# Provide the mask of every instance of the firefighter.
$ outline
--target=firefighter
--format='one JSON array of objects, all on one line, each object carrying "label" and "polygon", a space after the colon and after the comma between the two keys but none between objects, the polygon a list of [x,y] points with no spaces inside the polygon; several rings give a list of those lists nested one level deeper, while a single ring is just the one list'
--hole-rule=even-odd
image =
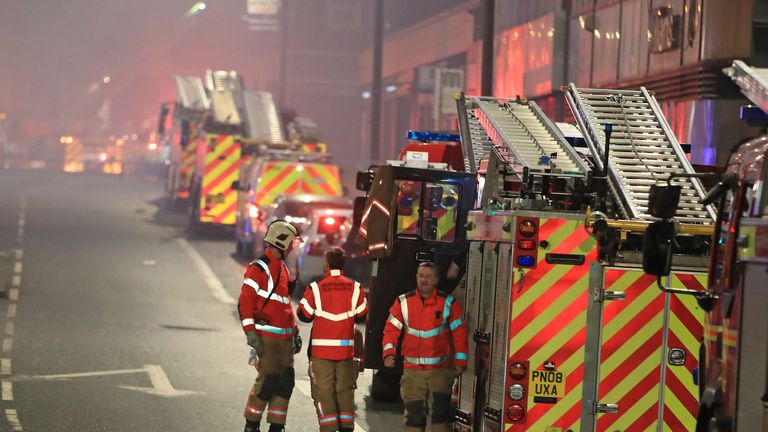
[{"label": "firefighter", "polygon": [[[404,371],[401,383],[401,396],[405,406],[405,432],[425,431],[427,423],[427,414],[431,415],[432,432],[452,432],[453,408],[451,401],[452,386],[466,367],[468,342],[466,326],[463,321],[461,307],[452,296],[439,292],[436,288],[439,279],[437,266],[431,262],[421,262],[417,271],[417,290],[399,296],[390,309],[390,316],[385,326],[383,338],[383,360],[386,367],[394,367],[398,338],[404,332],[400,354],[403,358]],[[455,354],[451,359],[451,345]]]},{"label": "firefighter", "polygon": [[359,283],[343,275],[342,270],[345,260],[344,250],[337,248],[332,248],[325,253],[324,271],[326,276],[321,281],[310,283],[297,309],[297,317],[304,322],[313,322],[308,352],[310,360],[308,372],[311,384],[311,393],[317,412],[320,432],[351,432],[354,428],[355,411],[354,390],[360,363],[355,361],[355,323],[364,322],[367,306],[365,295]]},{"label": "firefighter", "polygon": [[290,303],[289,282],[289,272],[283,261],[293,248],[294,241],[298,238],[298,231],[293,225],[278,219],[269,225],[264,238],[265,254],[251,263],[246,271],[238,306],[243,328],[247,338],[247,344],[251,346],[257,356],[257,364],[258,375],[250,393],[245,410],[246,425],[245,432],[259,432],[261,419],[265,413],[269,424],[269,432],[277,432],[284,431],[289,400],[293,390],[295,374],[293,366],[293,360],[298,340],[298,330]]}]

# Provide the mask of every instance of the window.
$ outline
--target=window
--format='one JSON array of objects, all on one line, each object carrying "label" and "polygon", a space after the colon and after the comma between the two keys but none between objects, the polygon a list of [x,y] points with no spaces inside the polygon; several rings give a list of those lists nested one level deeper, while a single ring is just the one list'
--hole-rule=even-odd
[{"label": "window", "polygon": [[435,183],[406,180],[398,180],[396,183],[398,190],[396,201],[396,222],[395,227],[397,236],[414,236],[426,240],[442,242],[453,242],[456,237],[456,228],[460,190],[459,186],[446,183]]}]

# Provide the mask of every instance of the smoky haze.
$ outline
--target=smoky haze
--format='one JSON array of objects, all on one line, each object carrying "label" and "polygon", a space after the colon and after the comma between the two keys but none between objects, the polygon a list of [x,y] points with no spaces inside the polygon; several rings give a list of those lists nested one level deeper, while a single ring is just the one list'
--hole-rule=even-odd
[{"label": "smoky haze", "polygon": [[[235,69],[245,77],[248,88],[264,89],[273,85],[275,34],[248,31],[244,19],[245,1],[208,2],[206,10],[194,16],[186,16],[194,0],[137,0],[129,1],[107,0],[3,0],[0,5],[0,109],[18,124],[33,124],[53,132],[88,130],[98,119],[97,114],[108,112],[109,121],[106,129],[113,133],[127,133],[144,127],[156,118],[159,102],[175,99],[172,75],[177,74],[202,76],[206,68]],[[103,83],[105,75],[110,77],[109,84]],[[266,59],[257,63],[254,58]]]}]

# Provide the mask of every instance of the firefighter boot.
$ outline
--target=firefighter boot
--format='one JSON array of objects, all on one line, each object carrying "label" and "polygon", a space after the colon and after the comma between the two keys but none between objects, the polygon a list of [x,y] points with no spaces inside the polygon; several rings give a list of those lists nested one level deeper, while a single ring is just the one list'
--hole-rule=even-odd
[{"label": "firefighter boot", "polygon": [[269,426],[268,432],[285,432],[285,428],[283,424],[270,423],[270,428]]},{"label": "firefighter boot", "polygon": [[246,424],[245,427],[244,432],[260,432],[260,423],[258,422],[253,422],[246,420]]}]

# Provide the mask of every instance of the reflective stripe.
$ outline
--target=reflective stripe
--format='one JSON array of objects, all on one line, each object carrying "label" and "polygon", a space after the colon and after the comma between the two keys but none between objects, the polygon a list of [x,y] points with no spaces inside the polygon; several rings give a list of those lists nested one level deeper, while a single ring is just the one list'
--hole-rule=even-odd
[{"label": "reflective stripe", "polygon": [[333,415],[334,416],[328,416],[325,418],[319,418],[319,422],[320,424],[324,424],[333,422],[337,422],[338,420],[337,416]]},{"label": "reflective stripe", "polygon": [[390,314],[388,321],[391,323],[400,330],[403,328],[403,324],[396,318],[392,315]]},{"label": "reflective stripe", "polygon": [[345,339],[312,339],[312,345],[315,346],[354,346],[354,340],[352,339],[349,340]]},{"label": "reflective stripe", "polygon": [[247,411],[257,416],[261,416],[263,414],[263,410],[260,410],[250,405],[247,405],[246,408]]},{"label": "reflective stripe", "polygon": [[403,322],[404,326],[408,327],[408,309],[407,300],[405,296],[406,295],[400,295],[398,298],[401,306],[401,310],[403,318]]},{"label": "reflective stripe", "polygon": [[354,419],[354,415],[342,414],[340,415],[339,416],[340,420],[344,420],[353,421]]},{"label": "reflective stripe", "polygon": [[374,205],[380,210],[387,216],[389,217],[390,216],[390,212],[388,208],[384,206],[381,202],[375,199],[374,199],[372,203]]},{"label": "reflective stripe", "polygon": [[354,310],[356,316],[366,310],[367,306],[367,302],[366,299],[363,299],[363,303]]},{"label": "reflective stripe", "polygon": [[270,408],[267,412],[268,414],[280,416],[286,416],[287,414],[287,412],[286,411],[271,409]]},{"label": "reflective stripe", "polygon": [[454,330],[458,327],[463,323],[463,319],[461,318],[457,318],[457,319],[452,322],[451,322],[450,326],[449,326],[451,330]]},{"label": "reflective stripe", "polygon": [[395,345],[391,343],[390,343],[383,345],[383,351],[385,351],[389,349],[395,349]]},{"label": "reflective stripe", "polygon": [[257,324],[254,326],[258,330],[271,333],[278,334],[293,334],[296,330],[293,328],[282,328],[273,326]]},{"label": "reflective stripe", "polygon": [[309,305],[309,303],[306,298],[304,298],[300,301],[300,305],[311,315],[313,315],[315,314],[315,310]]},{"label": "reflective stripe", "polygon": [[255,323],[254,319],[250,318],[248,318],[243,320],[242,321],[242,326],[244,327],[250,325],[254,325]]},{"label": "reflective stripe", "polygon": [[445,324],[449,318],[450,314],[450,310],[451,306],[455,299],[451,296],[450,295],[446,297],[445,302],[443,314],[443,322],[445,326]]},{"label": "reflective stripe", "polygon": [[337,269],[331,269],[330,271],[330,275],[336,277],[341,276],[341,271]]},{"label": "reflective stripe", "polygon": [[355,307],[361,291],[359,285],[359,283],[355,282],[355,287],[353,288],[352,305],[350,310],[345,312],[334,314],[324,310],[323,311],[319,285],[315,282],[311,282],[310,286],[312,290],[315,301],[316,307],[314,311],[315,316],[336,322],[345,320],[354,317],[358,313]]},{"label": "reflective stripe", "polygon": [[439,326],[430,330],[418,330],[407,327],[406,330],[407,333],[420,338],[429,338],[437,336],[444,332],[448,328],[443,325]]},{"label": "reflective stripe", "polygon": [[259,266],[266,273],[268,280],[268,292],[272,292],[274,290],[274,286],[272,278],[271,273],[267,265],[267,264],[262,261],[257,259],[258,260],[254,260],[251,264],[255,264]]},{"label": "reflective stripe", "polygon": [[253,288],[256,294],[257,295],[266,299],[270,299],[270,292],[271,294],[271,298],[280,302],[284,304],[290,304],[290,299],[273,293],[274,286],[268,269],[265,264],[261,261],[258,260],[253,263],[260,263],[264,265],[262,268],[266,272],[268,279],[268,290],[266,291],[261,289],[258,283],[252,279],[246,278],[242,283]]},{"label": "reflective stripe", "polygon": [[382,249],[386,248],[386,243],[384,242],[379,242],[381,243],[377,243],[369,245],[368,248],[370,250],[375,250]]},{"label": "reflective stripe", "polygon": [[408,357],[404,357],[405,362],[418,365],[434,365],[439,364],[447,360],[448,358],[447,356],[435,357]]},{"label": "reflective stripe", "polygon": [[460,360],[466,360],[468,359],[468,355],[467,353],[457,352],[455,355],[455,359]]}]

